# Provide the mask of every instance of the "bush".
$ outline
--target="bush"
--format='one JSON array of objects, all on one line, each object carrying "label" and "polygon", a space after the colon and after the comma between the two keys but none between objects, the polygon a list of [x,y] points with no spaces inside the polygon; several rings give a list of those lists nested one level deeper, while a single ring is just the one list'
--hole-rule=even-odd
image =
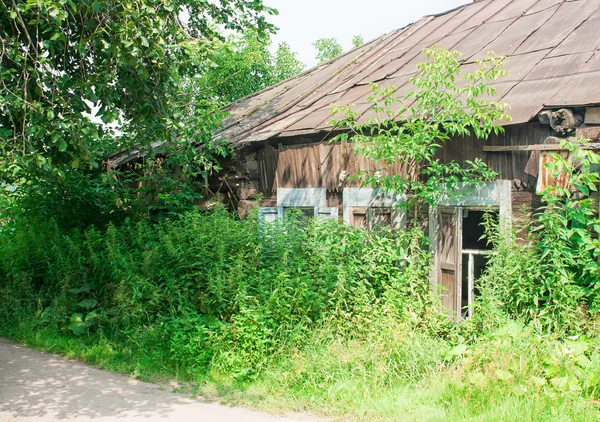
[{"label": "bush", "polygon": [[597,295],[590,273],[594,251],[569,234],[577,230],[567,206],[546,206],[530,226],[530,243],[517,242],[515,230],[497,231],[490,220],[487,227],[496,252],[480,284],[474,317],[458,324],[445,318],[429,285],[430,254],[420,229],[369,232],[326,220],[302,221],[293,217],[275,224],[260,223],[256,214],[241,222],[221,208],[209,213],[194,212],[156,223],[145,221],[67,231],[52,220],[14,219],[0,234],[0,334],[144,378],[173,377],[185,381],[216,384],[220,392],[244,390],[246,399],[276,397],[272,406],[330,412],[358,419],[459,420],[551,419],[558,414],[589,421],[599,414],[588,405],[600,398],[600,352],[594,307]]},{"label": "bush", "polygon": [[399,320],[418,319],[432,312],[434,302],[426,276],[430,255],[422,249],[422,238],[418,231],[373,233],[344,226],[336,222],[314,221],[306,225],[294,220],[272,225],[259,223],[256,215],[241,222],[221,209],[208,214],[190,213],[177,220],[166,220],[159,224],[141,222],[63,233],[56,223],[36,224],[32,222],[17,224],[12,232],[1,237],[0,273],[3,280],[2,318],[4,331],[10,331],[14,320],[30,320],[73,335],[95,333],[145,349],[160,347],[169,352],[172,366],[235,376],[253,376],[263,371],[271,359],[290,347],[302,347],[315,329],[327,325],[334,332],[360,336],[374,319],[373,309],[380,307]]}]

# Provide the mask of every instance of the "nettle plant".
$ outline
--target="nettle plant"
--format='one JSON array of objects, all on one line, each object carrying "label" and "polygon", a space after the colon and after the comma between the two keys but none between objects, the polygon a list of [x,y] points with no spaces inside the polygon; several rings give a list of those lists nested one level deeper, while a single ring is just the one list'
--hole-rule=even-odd
[{"label": "nettle plant", "polygon": [[[558,154],[553,154],[554,160],[546,164],[553,176],[566,175],[568,181],[565,185],[548,186],[541,195],[544,204],[532,229],[537,238],[537,249],[539,253],[539,281],[536,299],[548,309],[553,309],[555,315],[549,315],[553,321],[561,321],[559,317],[568,308],[574,310],[583,302],[594,313],[600,312],[600,220],[598,216],[598,204],[591,193],[596,192],[600,179],[598,168],[600,164],[600,155],[592,150],[585,149],[585,143],[590,141],[581,139],[575,142],[563,141],[561,147],[569,151],[567,158]],[[573,314],[572,319],[576,320],[577,316]]]},{"label": "nettle plant", "polygon": [[363,179],[363,185],[377,186],[386,192],[409,193],[408,207],[425,202],[433,205],[443,196],[455,190],[461,184],[492,180],[498,175],[478,158],[460,163],[455,161],[441,162],[438,153],[445,142],[456,136],[475,136],[480,139],[485,139],[492,133],[500,133],[503,129],[497,123],[511,120],[504,112],[506,105],[485,99],[495,95],[495,90],[489,83],[507,74],[502,67],[505,58],[489,53],[485,59],[475,62],[475,70],[469,73],[460,73],[460,52],[446,50],[436,46],[423,50],[427,60],[418,65],[419,74],[409,80],[415,89],[399,99],[395,95],[397,87],[372,84],[372,94],[368,99],[376,115],[365,122],[359,122],[361,114],[354,110],[353,104],[332,107],[332,115],[342,117],[332,122],[336,129],[342,131],[331,142],[353,142],[355,153],[389,167],[398,162],[404,162],[406,171],[402,174],[383,174],[387,167],[354,175]]},{"label": "nettle plant", "polygon": [[480,288],[486,292],[481,297],[491,298],[497,307],[508,315],[522,318],[527,322],[537,321],[545,331],[570,335],[581,331],[590,320],[585,316],[597,316],[600,309],[600,220],[598,216],[598,204],[594,198],[600,178],[598,171],[600,154],[586,148],[583,140],[562,142],[560,148],[569,151],[568,155],[552,154],[553,160],[545,164],[555,178],[560,177],[563,183],[549,184],[542,193],[542,204],[526,227],[529,235],[528,242],[518,241],[516,233],[522,228],[518,226],[511,231],[497,231],[493,223],[485,224],[492,229],[489,237],[498,253],[491,257],[487,271],[480,283]]}]

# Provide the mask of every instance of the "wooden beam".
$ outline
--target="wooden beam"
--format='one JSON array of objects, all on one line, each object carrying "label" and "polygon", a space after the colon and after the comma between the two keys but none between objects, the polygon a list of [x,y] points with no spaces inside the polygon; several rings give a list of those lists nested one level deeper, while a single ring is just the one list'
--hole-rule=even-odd
[{"label": "wooden beam", "polygon": [[[497,146],[483,145],[483,152],[508,152],[531,151],[562,151],[566,149],[557,144],[536,144],[532,145],[525,145],[503,146]],[[594,150],[600,150],[600,143],[591,143],[587,144],[578,145],[581,149]]]},{"label": "wooden beam", "polygon": [[556,144],[537,144],[533,145],[524,145],[502,146],[489,146],[487,145],[483,146],[483,152],[506,152],[529,151],[559,151],[564,149],[560,145]]},{"label": "wooden beam", "polygon": [[576,136],[580,138],[585,138],[593,140],[597,140],[600,136],[600,126],[592,126],[588,127],[581,127],[576,129]]}]

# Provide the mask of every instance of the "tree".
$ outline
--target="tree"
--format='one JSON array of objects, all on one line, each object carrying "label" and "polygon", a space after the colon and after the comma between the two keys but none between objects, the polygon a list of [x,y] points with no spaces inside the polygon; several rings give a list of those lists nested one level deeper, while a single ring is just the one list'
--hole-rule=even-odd
[{"label": "tree", "polygon": [[354,48],[360,47],[360,46],[364,44],[364,38],[360,35],[355,35],[352,39],[352,44]]},{"label": "tree", "polygon": [[320,38],[312,44],[317,50],[317,55],[316,57],[320,64],[332,59],[338,56],[342,53],[342,48],[339,42],[334,38]]},{"label": "tree", "polygon": [[274,54],[269,51],[269,42],[252,35],[250,36],[231,36],[216,48],[206,69],[195,77],[196,88],[206,96],[213,98],[221,105],[225,105],[296,75],[305,67],[296,57],[287,43],[281,43]]},{"label": "tree", "polygon": [[497,174],[479,159],[462,163],[453,162],[443,163],[437,157],[437,153],[445,142],[453,137],[474,134],[477,138],[486,139],[492,132],[498,133],[504,130],[496,122],[511,119],[504,112],[505,105],[481,98],[494,95],[495,91],[490,82],[506,74],[501,67],[504,60],[491,54],[485,59],[477,62],[477,70],[462,75],[466,83],[458,84],[457,79],[460,74],[459,53],[435,47],[423,50],[428,60],[418,65],[420,73],[410,80],[415,89],[401,98],[394,97],[396,86],[382,87],[376,84],[372,85],[373,94],[369,98],[376,116],[363,123],[358,122],[360,114],[353,110],[352,105],[332,107],[332,114],[342,116],[332,122],[336,129],[345,131],[333,140],[354,142],[356,153],[374,161],[379,161],[389,166],[398,162],[404,162],[406,167],[405,175],[397,174],[384,175],[381,170],[362,174],[365,185],[379,186],[385,191],[411,195],[407,205],[412,208],[424,202],[434,205],[444,195],[452,192],[462,183],[475,183],[495,178]]},{"label": "tree", "polygon": [[273,82],[274,83],[285,80],[294,76],[301,72],[304,69],[305,65],[297,59],[297,53],[293,52],[288,43],[284,42],[279,45],[274,57]]},{"label": "tree", "polygon": [[[206,141],[205,130],[188,131],[201,124],[208,111],[203,107],[198,111],[181,103],[184,78],[197,72],[205,63],[218,40],[222,29],[254,32],[261,38],[274,29],[265,19],[265,15],[277,12],[263,5],[262,0],[241,0],[208,2],[203,0],[84,0],[76,2],[72,0],[0,0],[0,179],[11,180],[39,175],[64,177],[67,169],[98,169],[102,158],[109,152],[134,142],[143,145],[187,136],[189,141]],[[102,123],[119,122],[122,135],[117,137]],[[186,23],[180,18],[183,11],[190,15]],[[91,120],[89,113],[93,110],[97,118]]]}]

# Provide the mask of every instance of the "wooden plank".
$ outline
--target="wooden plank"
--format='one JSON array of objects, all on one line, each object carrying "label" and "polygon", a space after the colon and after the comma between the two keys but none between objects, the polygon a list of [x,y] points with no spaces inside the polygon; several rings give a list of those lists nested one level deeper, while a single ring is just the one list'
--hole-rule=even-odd
[{"label": "wooden plank", "polygon": [[436,261],[438,274],[437,279],[439,283],[443,286],[442,299],[442,304],[449,316],[454,319],[460,319],[462,293],[461,289],[462,285],[462,207],[438,207],[438,228],[439,234],[437,238],[436,257]]},{"label": "wooden plank", "polygon": [[584,123],[587,124],[600,124],[600,107],[588,107],[586,110]]}]

